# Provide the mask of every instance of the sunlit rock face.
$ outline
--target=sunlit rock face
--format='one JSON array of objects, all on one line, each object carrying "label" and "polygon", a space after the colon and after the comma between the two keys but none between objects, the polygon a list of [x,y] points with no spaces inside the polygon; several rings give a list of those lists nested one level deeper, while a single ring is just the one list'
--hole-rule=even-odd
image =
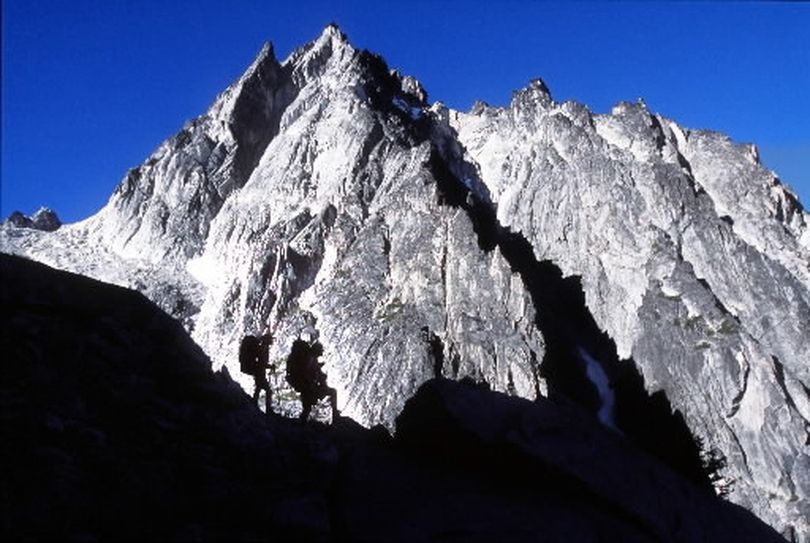
[{"label": "sunlit rock face", "polygon": [[[249,388],[253,384],[238,372],[237,345],[243,334],[271,331],[276,338],[270,357],[280,364],[297,336],[317,337],[324,346],[326,369],[343,411],[366,425],[389,424],[419,385],[437,373],[486,381],[495,389],[531,399],[553,388],[541,368],[554,336],[569,336],[568,355],[579,359],[582,379],[599,374],[591,363],[602,363],[596,415],[613,424],[604,404],[617,373],[612,359],[632,359],[650,391],[663,390],[706,449],[718,449],[729,461],[723,475],[733,482],[730,497],[790,537],[810,541],[810,458],[808,450],[810,411],[810,232],[807,213],[773,174],[760,167],[753,147],[736,145],[717,133],[690,131],[638,104],[619,104],[609,115],[596,115],[580,104],[555,102],[543,81],[534,81],[502,109],[478,104],[467,114],[427,102],[427,93],[415,79],[390,71],[381,58],[352,47],[337,27],[332,26],[281,63],[267,45],[241,78],[216,99],[210,110],[160,146],[146,162],[128,173],[98,215],[49,233],[5,225],[0,228],[0,249],[139,290],[182,322],[217,367],[225,366]],[[602,356],[567,326],[554,330],[558,314],[542,302],[556,286],[531,279],[532,260],[581,278],[585,304],[597,327],[616,343],[612,358]],[[272,408],[293,415],[296,409],[279,372],[270,379],[278,390]]]},{"label": "sunlit rock face", "polygon": [[[330,25],[319,38],[278,63],[267,45],[242,77],[219,97],[209,111],[159,147],[144,164],[130,171],[100,213],[52,238],[7,228],[3,246],[60,267],[140,289],[167,311],[180,318],[217,366],[228,365],[231,375],[239,375],[235,353],[242,335],[270,330],[276,338],[270,357],[282,362],[297,336],[318,337],[325,349],[330,384],[338,389],[341,411],[368,425],[380,422],[389,424],[419,385],[439,372],[456,377],[471,376],[527,398],[546,390],[538,368],[544,352],[543,337],[534,324],[535,310],[519,278],[498,251],[482,251],[468,213],[444,202],[433,172],[452,142],[446,129],[438,130],[419,82],[392,72],[379,57],[353,48],[338,29]],[[298,407],[279,393],[277,410],[288,412]],[[439,369],[431,337],[444,364]],[[274,384],[285,386],[278,374]]]},{"label": "sunlit rock face", "polygon": [[208,290],[193,336],[221,363],[232,364],[236,345],[243,333],[270,329],[277,338],[270,357],[282,359],[298,335],[318,336],[325,349],[330,383],[338,389],[342,411],[365,423],[390,422],[419,384],[435,374],[424,327],[441,339],[449,373],[453,358],[461,361],[454,373],[487,379],[504,391],[510,382],[521,395],[533,396],[538,378],[535,367],[543,352],[542,338],[533,324],[534,310],[520,282],[497,252],[483,253],[479,248],[468,216],[441,203],[430,165],[433,146],[426,106],[391,74],[380,59],[352,48],[336,29],[330,28],[314,43],[292,55],[284,64],[297,88],[296,97],[281,117],[279,134],[271,141],[242,189],[230,197],[211,224],[204,251],[191,265]]},{"label": "sunlit rock face", "polygon": [[468,114],[451,114],[451,122],[489,189],[501,223],[525,235],[539,258],[553,260],[568,274],[581,276],[587,304],[599,326],[614,339],[621,357],[633,357],[650,390],[663,389],[697,436],[729,457],[727,477],[735,481],[732,499],[749,507],[776,526],[791,525],[803,541],[808,537],[810,462],[808,454],[810,323],[808,217],[795,198],[772,174],[759,165],[753,147],[734,145],[722,134],[687,130],[637,104],[620,104],[608,115],[594,115],[580,104],[554,102],[543,84],[534,84],[515,94],[509,108],[478,107]]}]

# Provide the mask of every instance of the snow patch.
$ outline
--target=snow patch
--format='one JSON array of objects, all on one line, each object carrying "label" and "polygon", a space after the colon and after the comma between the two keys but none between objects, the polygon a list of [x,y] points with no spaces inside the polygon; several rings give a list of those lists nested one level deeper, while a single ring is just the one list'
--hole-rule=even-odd
[{"label": "snow patch", "polygon": [[597,361],[584,349],[580,347],[578,350],[581,358],[586,366],[586,376],[595,386],[599,395],[601,404],[597,416],[600,421],[606,426],[618,432],[619,430],[615,422],[614,410],[615,404],[615,395],[610,385],[608,377],[602,368],[601,363]]},{"label": "snow patch", "polygon": [[199,282],[208,287],[216,284],[219,279],[221,274],[217,268],[214,261],[204,253],[198,257],[188,260],[186,266],[187,272]]}]

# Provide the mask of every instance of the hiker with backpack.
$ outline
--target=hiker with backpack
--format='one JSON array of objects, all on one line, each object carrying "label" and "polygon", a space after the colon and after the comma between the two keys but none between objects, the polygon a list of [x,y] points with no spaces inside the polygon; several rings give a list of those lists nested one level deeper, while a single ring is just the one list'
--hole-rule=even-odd
[{"label": "hiker with backpack", "polygon": [[265,405],[267,414],[272,413],[271,403],[272,395],[269,382],[267,378],[266,371],[273,368],[269,363],[269,347],[273,342],[272,336],[268,333],[259,337],[248,335],[244,337],[240,345],[239,353],[240,369],[242,372],[250,375],[254,378],[254,387],[253,400],[258,408],[258,402],[261,390],[265,391],[266,398]]},{"label": "hiker with backpack", "polygon": [[287,359],[286,380],[300,395],[302,409],[300,420],[305,422],[308,418],[313,407],[321,398],[329,397],[333,421],[340,415],[337,406],[337,391],[327,385],[327,378],[322,369],[323,364],[317,360],[323,353],[322,345],[317,341],[312,345],[300,338],[294,341],[290,354]]}]

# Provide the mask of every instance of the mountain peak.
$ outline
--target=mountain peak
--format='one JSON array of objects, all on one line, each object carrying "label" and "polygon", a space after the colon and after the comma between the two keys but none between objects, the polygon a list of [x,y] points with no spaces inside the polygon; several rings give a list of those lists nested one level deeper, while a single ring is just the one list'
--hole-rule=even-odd
[{"label": "mountain peak", "polygon": [[349,40],[347,35],[340,29],[336,23],[332,22],[327,25],[316,40],[312,44],[312,49],[317,50],[327,46],[334,50],[344,46],[349,46]]},{"label": "mountain peak", "polygon": [[302,85],[304,80],[321,73],[324,68],[330,63],[330,59],[346,59],[353,58],[356,51],[349,42],[348,38],[338,27],[335,23],[329,23],[316,39],[297,49],[284,61],[284,65],[293,69],[293,80]]},{"label": "mountain peak", "polygon": [[550,91],[544,81],[540,78],[536,78],[531,80],[527,86],[513,93],[512,102],[512,106],[517,109],[533,109],[537,107],[543,109],[547,108],[553,104],[553,99]]},{"label": "mountain peak", "polygon": [[260,63],[265,60],[269,58],[275,59],[274,49],[271,41],[266,41],[262,46],[255,60],[254,59],[254,64]]},{"label": "mountain peak", "polygon": [[[102,212],[79,228],[65,228],[49,235],[0,227],[0,247],[141,290],[182,321],[218,367],[226,366],[251,391],[250,378],[240,373],[236,355],[242,336],[273,329],[272,359],[285,360],[293,341],[310,329],[324,348],[326,369],[345,413],[365,424],[391,424],[406,401],[428,377],[474,378],[501,392],[533,399],[549,394],[568,396],[599,420],[614,421],[622,432],[651,444],[664,460],[698,472],[700,446],[683,437],[675,447],[660,446],[675,411],[708,453],[716,449],[728,460],[722,480],[735,482],[730,498],[779,528],[810,542],[806,391],[810,388],[807,316],[810,312],[810,217],[770,172],[756,163],[753,151],[711,131],[688,131],[635,101],[619,104],[612,115],[596,115],[574,101],[557,103],[539,78],[514,93],[509,109],[476,105],[471,116],[426,103],[425,89],[414,79],[392,72],[381,56],[356,49],[334,23],[279,65],[266,43],[248,72],[222,94],[208,113],[186,126],[126,177]],[[646,390],[663,391],[657,413],[644,408]],[[288,389],[274,398],[290,410]]]},{"label": "mountain peak", "polygon": [[349,41],[346,34],[341,30],[336,22],[329,22],[324,29],[321,34],[321,38],[327,36],[331,38],[335,38],[345,42]]},{"label": "mountain peak", "polygon": [[15,211],[6,219],[5,223],[18,228],[26,228],[50,232],[57,230],[62,224],[56,213],[51,208],[43,206],[38,209],[32,216],[27,216],[19,211]]}]

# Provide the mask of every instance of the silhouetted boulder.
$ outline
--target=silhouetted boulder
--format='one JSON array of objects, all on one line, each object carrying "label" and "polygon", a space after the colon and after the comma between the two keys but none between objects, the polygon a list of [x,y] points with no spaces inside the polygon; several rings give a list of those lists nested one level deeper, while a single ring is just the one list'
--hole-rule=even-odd
[{"label": "silhouetted boulder", "polygon": [[[574,404],[559,404],[541,397],[534,402],[490,391],[478,384],[433,379],[422,386],[397,419],[396,441],[408,450],[449,470],[466,472],[471,479],[514,496],[533,496],[537,502],[539,519],[549,514],[540,503],[555,502],[555,509],[564,504],[579,516],[571,525],[571,540],[627,540],[628,535],[656,541],[781,541],[776,533],[745,510],[720,499],[677,474],[655,458],[638,449],[622,436],[607,429]],[[531,525],[531,520],[523,520],[521,526]]]}]

